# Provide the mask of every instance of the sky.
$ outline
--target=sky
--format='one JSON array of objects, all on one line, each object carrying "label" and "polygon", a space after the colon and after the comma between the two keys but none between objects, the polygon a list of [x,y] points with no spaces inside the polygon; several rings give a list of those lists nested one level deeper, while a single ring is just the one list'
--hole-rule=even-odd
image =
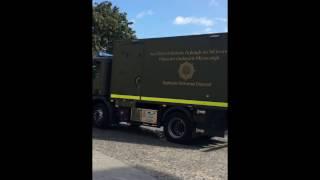
[{"label": "sky", "polygon": [[[108,0],[114,5],[118,6],[121,12],[126,12],[128,20],[134,23],[130,26],[136,31],[136,34],[139,39],[144,38],[165,37],[186,35],[201,34],[221,32],[227,32],[228,30],[227,23],[228,25],[227,12],[227,0]],[[101,2],[104,0],[93,0],[93,2]]]}]

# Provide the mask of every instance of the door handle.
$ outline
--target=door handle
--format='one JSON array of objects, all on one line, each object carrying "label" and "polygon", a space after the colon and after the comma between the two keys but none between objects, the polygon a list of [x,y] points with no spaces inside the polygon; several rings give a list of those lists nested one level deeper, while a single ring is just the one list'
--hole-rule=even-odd
[{"label": "door handle", "polygon": [[140,86],[141,78],[142,77],[138,76],[135,78],[135,83],[138,88]]}]

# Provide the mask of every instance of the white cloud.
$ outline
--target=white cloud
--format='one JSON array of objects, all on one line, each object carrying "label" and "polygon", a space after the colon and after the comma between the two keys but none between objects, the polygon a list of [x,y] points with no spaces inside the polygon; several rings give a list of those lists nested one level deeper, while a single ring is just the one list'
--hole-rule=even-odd
[{"label": "white cloud", "polygon": [[229,21],[228,20],[227,18],[215,18],[215,20],[225,22]]},{"label": "white cloud", "polygon": [[205,17],[199,17],[201,18],[193,17],[189,17],[177,16],[174,21],[173,23],[177,25],[182,25],[191,24],[207,26],[213,26],[214,24],[214,22],[212,20]]},{"label": "white cloud", "polygon": [[146,10],[148,11],[143,11],[137,14],[136,17],[136,18],[140,19],[138,18],[142,18],[147,15],[152,15],[155,13],[151,10]]},{"label": "white cloud", "polygon": [[219,6],[218,0],[210,0],[209,2],[209,6]]}]

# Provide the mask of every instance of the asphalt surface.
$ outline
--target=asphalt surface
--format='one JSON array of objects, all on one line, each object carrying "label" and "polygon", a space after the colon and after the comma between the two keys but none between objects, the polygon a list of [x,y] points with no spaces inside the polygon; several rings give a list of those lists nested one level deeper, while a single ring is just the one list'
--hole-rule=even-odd
[{"label": "asphalt surface", "polygon": [[93,159],[92,157],[93,166],[92,179],[95,180],[156,180],[156,179],[146,173],[142,171],[132,167],[120,161],[105,155],[97,151],[93,151]]},{"label": "asphalt surface", "polygon": [[[119,170],[115,172],[124,172],[128,169],[134,168],[135,170],[158,180],[178,179],[191,180],[203,179],[214,180],[227,180],[228,178],[227,174],[228,148],[226,147],[214,150],[202,151],[205,148],[220,141],[227,141],[227,138],[223,139],[198,139],[191,145],[183,145],[171,143],[165,140],[161,129],[145,127],[137,128],[122,127],[122,128],[109,129],[107,130],[93,129],[93,152],[97,152],[103,155],[118,161],[126,165],[126,168],[114,168]],[[99,177],[101,173],[97,171],[93,171],[94,176]],[[107,166],[108,160],[100,165]],[[128,173],[132,172],[130,169]]]}]

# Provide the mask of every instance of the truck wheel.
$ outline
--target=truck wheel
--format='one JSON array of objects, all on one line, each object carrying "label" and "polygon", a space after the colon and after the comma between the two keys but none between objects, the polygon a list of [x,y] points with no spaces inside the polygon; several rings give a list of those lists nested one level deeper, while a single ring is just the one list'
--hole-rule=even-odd
[{"label": "truck wheel", "polygon": [[111,116],[112,118],[110,111],[111,113],[111,107],[112,106],[101,103],[97,103],[99,104],[95,104],[93,110],[93,125],[98,128],[104,129],[110,126]]},{"label": "truck wheel", "polygon": [[164,133],[168,141],[170,141],[176,143],[184,144],[188,144],[190,143],[192,139],[192,135],[194,131],[194,127],[192,123],[191,122],[190,118],[189,118],[185,115],[184,114],[179,112],[180,113],[173,113],[168,115],[168,117],[166,117],[166,122],[164,125]]}]

